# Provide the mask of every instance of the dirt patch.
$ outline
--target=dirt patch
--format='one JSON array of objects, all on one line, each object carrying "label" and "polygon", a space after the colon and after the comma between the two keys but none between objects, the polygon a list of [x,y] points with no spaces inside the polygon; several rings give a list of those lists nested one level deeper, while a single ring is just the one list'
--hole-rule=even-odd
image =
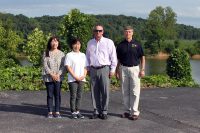
[{"label": "dirt patch", "polygon": [[200,55],[194,55],[190,58],[195,59],[200,59]]},{"label": "dirt patch", "polygon": [[157,53],[159,54],[148,56],[147,54],[147,58],[160,59],[167,59],[169,56],[169,54],[161,52]]}]

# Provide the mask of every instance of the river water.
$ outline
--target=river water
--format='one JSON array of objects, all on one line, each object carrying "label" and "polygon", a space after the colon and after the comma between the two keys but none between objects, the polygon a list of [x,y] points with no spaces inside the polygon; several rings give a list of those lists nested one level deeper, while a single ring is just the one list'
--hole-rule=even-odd
[{"label": "river water", "polygon": [[[146,75],[166,74],[164,73],[166,73],[166,59],[146,59],[146,71],[145,69]],[[191,59],[190,61],[192,72],[192,77],[195,81],[196,83],[200,84],[200,68],[199,70],[200,64],[200,60],[195,60]]]},{"label": "river water", "polygon": [[[164,74],[166,73],[166,59],[146,59],[146,65],[145,72],[147,76],[151,75]],[[199,70],[200,64],[200,60],[190,60],[190,62],[192,70],[192,76],[196,83],[200,84],[200,68]],[[31,66],[31,63],[25,58],[19,58],[19,60],[22,66]]]}]

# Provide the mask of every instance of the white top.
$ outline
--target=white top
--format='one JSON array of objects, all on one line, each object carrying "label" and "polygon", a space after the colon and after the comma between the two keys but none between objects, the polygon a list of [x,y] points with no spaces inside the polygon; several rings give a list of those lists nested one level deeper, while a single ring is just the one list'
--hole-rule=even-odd
[{"label": "white top", "polygon": [[[66,55],[64,65],[66,66],[70,66],[75,74],[76,75],[79,77],[84,75],[84,70],[88,65],[87,58],[86,60],[86,55],[84,53],[80,52],[74,52],[72,51],[70,52]],[[68,71],[68,82],[72,82],[76,81]],[[81,81],[86,81],[85,78]]]}]

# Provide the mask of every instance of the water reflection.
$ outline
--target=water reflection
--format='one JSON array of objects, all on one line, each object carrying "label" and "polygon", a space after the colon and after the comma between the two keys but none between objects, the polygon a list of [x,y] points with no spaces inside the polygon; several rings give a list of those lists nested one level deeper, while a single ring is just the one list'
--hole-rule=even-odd
[{"label": "water reflection", "polygon": [[[147,76],[150,75],[162,74],[166,74],[166,59],[146,59],[146,67],[145,72]],[[200,60],[190,60],[191,67],[192,71],[192,77],[195,81],[196,83],[200,84],[200,70],[199,68],[200,64]]]},{"label": "water reflection", "polygon": [[28,61],[26,57],[19,57],[17,58],[22,66],[32,66],[32,64]]},{"label": "water reflection", "polygon": [[146,75],[150,75],[165,74],[166,72],[166,60],[164,59],[146,59],[146,66],[144,67],[146,67],[145,71]]},{"label": "water reflection", "polygon": [[190,62],[192,70],[192,76],[195,81],[199,84],[200,84],[200,69],[199,68],[200,64],[200,60],[190,60]]},{"label": "water reflection", "polygon": [[[146,64],[145,68],[146,66],[145,72],[147,76],[152,75],[162,74],[166,74],[166,59],[146,59]],[[200,60],[190,60],[190,62],[192,70],[192,76],[195,81],[199,84],[200,84],[200,70],[199,68],[200,64]],[[26,58],[22,57],[20,58],[18,58],[22,66],[32,66],[32,65]]]}]

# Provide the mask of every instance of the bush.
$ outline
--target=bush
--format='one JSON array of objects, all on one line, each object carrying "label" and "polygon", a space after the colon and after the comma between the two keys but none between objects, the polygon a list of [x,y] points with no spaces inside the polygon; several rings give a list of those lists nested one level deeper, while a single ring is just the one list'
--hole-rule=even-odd
[{"label": "bush", "polygon": [[167,60],[167,68],[166,68],[168,76],[173,79],[179,80],[183,80],[183,79],[185,80],[192,81],[191,68],[189,60],[189,56],[186,51],[177,49],[173,51]]},{"label": "bush", "polygon": [[[16,67],[0,69],[0,76],[1,74],[0,80],[1,84],[0,85],[0,90],[41,90],[46,89],[42,80],[41,75],[41,70],[40,68],[28,67],[18,67],[20,66]],[[175,87],[195,87],[199,86],[193,82],[195,81],[182,80],[170,79],[170,77],[165,75],[153,75],[151,76],[147,76],[141,79],[141,82],[142,88],[155,88],[160,87],[164,88]],[[111,80],[111,89],[114,90],[119,90],[120,88],[120,81],[118,80],[114,77],[112,77]],[[66,81],[67,74],[66,73],[62,86],[62,90],[68,91],[68,85]],[[84,91],[90,91],[89,76],[86,77],[87,82],[85,84]]]},{"label": "bush", "polygon": [[0,59],[0,69],[12,67],[14,67],[18,66],[14,60],[13,59],[9,59],[5,58],[6,59]]},{"label": "bush", "polygon": [[168,88],[183,87],[197,87],[200,86],[193,81],[194,80],[190,81],[186,80],[181,80],[171,79],[169,76],[165,75],[154,75],[150,76],[145,76],[145,77],[141,79],[142,83],[142,88]]},{"label": "bush", "polygon": [[[42,79],[41,70],[41,68],[29,67],[24,67],[16,66],[18,67],[4,68],[0,69],[0,90],[41,90],[46,89],[46,88]],[[62,90],[68,91],[68,85],[66,81],[67,80],[64,80],[62,84]],[[86,82],[84,89],[86,91],[88,91],[90,89],[89,86],[89,82]],[[67,78],[67,73],[65,76],[65,79]],[[87,81],[89,81],[89,77],[87,77]]]},{"label": "bush", "polygon": [[43,83],[41,79],[41,73],[40,69],[31,67],[11,67],[13,68],[9,68],[1,69],[0,72],[1,75],[0,80],[1,84],[0,85],[0,90],[37,90],[44,89],[44,87]]}]

